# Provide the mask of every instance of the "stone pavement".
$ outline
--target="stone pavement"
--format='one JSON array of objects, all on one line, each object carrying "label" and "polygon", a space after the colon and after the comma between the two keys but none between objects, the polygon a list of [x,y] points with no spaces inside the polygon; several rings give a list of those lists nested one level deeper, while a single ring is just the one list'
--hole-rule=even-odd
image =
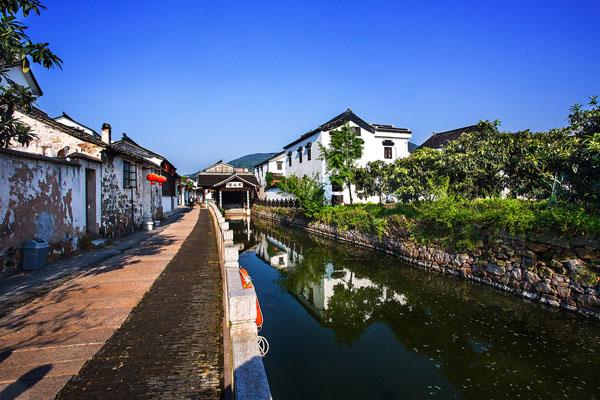
[{"label": "stone pavement", "polygon": [[179,209],[167,217],[158,228],[150,232],[144,231],[137,232],[114,241],[114,243],[106,247],[78,252],[74,256],[58,260],[47,265],[42,269],[34,271],[22,272],[0,279],[0,318],[29,301],[46,293],[63,283],[79,274],[88,272],[98,267],[99,264],[110,258],[120,254],[139,245],[142,241],[161,232],[170,224],[179,220],[187,209]]},{"label": "stone pavement", "polygon": [[180,221],[170,225],[156,235],[151,236],[140,245],[112,258],[69,279],[28,303],[10,311],[0,319],[0,399],[52,399],[71,377],[77,373],[87,360],[93,356],[123,323],[130,313],[178,251],[196,224],[200,211],[197,209],[183,215]]},{"label": "stone pavement", "polygon": [[221,268],[213,222],[208,210],[202,208],[197,225],[164,271],[141,301],[133,310],[123,325],[66,385],[58,395],[58,399],[176,399],[186,398],[219,399],[223,397],[223,320]]}]

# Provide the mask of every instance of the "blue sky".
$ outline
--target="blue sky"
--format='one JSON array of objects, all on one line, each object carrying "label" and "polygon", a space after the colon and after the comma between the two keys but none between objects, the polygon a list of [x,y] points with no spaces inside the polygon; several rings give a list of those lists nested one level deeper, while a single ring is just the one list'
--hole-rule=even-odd
[{"label": "blue sky", "polygon": [[122,131],[148,147],[167,156],[182,173],[192,172],[220,158],[229,160],[248,153],[277,151],[286,143],[350,107],[367,121],[392,124],[413,129],[413,142],[421,143],[432,133],[468,125],[482,119],[500,119],[504,130],[534,129],[541,130],[565,125],[569,106],[600,92],[600,0],[484,1],[253,1],[85,1],[45,0],[48,9],[40,16],[26,19],[33,39],[47,41],[64,62],[63,70],[33,69],[45,93],[38,104],[53,117],[64,111],[85,124],[98,129],[104,121],[113,125],[113,137],[119,138]]}]

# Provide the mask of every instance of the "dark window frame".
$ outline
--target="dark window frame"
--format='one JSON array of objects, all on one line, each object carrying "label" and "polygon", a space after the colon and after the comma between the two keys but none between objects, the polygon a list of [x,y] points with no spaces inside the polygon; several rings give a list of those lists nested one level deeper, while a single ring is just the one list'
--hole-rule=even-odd
[{"label": "dark window frame", "polygon": [[136,164],[126,160],[123,160],[123,188],[129,189],[132,188],[137,188],[137,166]]},{"label": "dark window frame", "polygon": [[278,172],[279,171],[283,170],[283,161],[278,161],[276,162],[277,168]]},{"label": "dark window frame", "polygon": [[384,159],[392,159],[393,157],[393,150],[392,146],[384,146]]},{"label": "dark window frame", "polygon": [[292,165],[292,154],[290,151],[287,155],[288,159],[288,166],[291,167]]}]

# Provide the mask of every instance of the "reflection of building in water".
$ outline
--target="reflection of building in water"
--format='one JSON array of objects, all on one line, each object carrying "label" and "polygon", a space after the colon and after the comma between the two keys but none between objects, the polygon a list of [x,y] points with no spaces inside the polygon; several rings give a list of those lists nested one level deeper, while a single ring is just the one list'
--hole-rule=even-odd
[{"label": "reflection of building in water", "polygon": [[[407,305],[407,299],[405,295],[396,293],[393,289],[375,283],[366,277],[357,277],[352,270],[345,268],[336,269],[334,263],[329,262],[325,263],[325,272],[318,283],[308,282],[299,292],[295,293],[300,301],[313,312],[321,317],[323,312],[327,310],[336,290],[346,290],[353,294],[362,289],[373,289],[379,295],[373,299],[374,303],[381,304],[392,301],[400,305]],[[272,236],[261,232],[257,236],[257,245],[255,250],[257,255],[272,266],[279,269],[288,270],[296,267],[303,268],[301,264],[304,259],[302,255],[302,249],[293,245],[288,245]],[[371,315],[364,315],[365,321]]]},{"label": "reflection of building in water", "polygon": [[297,264],[303,260],[301,254],[296,251],[294,247],[290,247],[270,236],[264,233],[259,233],[257,241],[257,245],[255,251],[257,255],[272,266],[279,269],[287,269]]},{"label": "reflection of building in water", "polygon": [[[309,283],[300,293],[302,300],[307,302],[311,309],[320,316],[322,316],[322,312],[328,309],[331,300],[335,293],[335,290],[346,290],[352,293],[364,288],[371,289],[376,289],[380,293],[378,297],[374,299],[376,303],[382,304],[389,301],[393,301],[401,305],[407,305],[407,297],[403,294],[399,294],[384,285],[380,285],[365,277],[357,278],[352,270],[344,268],[338,269],[331,263],[326,263],[325,273],[321,281],[317,283]],[[368,319],[371,315],[364,315],[364,320]]]}]

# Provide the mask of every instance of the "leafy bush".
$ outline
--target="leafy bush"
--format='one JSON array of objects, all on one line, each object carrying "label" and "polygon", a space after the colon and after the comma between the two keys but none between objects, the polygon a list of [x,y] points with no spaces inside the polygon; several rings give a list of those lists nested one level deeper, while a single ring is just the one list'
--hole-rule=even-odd
[{"label": "leafy bush", "polygon": [[353,205],[351,206],[329,206],[325,207],[315,216],[315,220],[324,223],[335,226],[342,231],[349,230],[357,230],[363,232],[376,234],[381,237],[384,233],[387,221],[379,215],[382,208],[375,205]]},{"label": "leafy bush", "polygon": [[321,211],[325,205],[324,185],[321,181],[318,176],[310,177],[304,175],[301,179],[292,174],[292,176],[284,178],[279,183],[279,189],[285,193],[290,194],[296,198],[305,216],[312,218],[316,216]]},{"label": "leafy bush", "polygon": [[586,213],[583,208],[566,204],[551,204],[546,201],[534,201],[518,199],[503,199],[499,198],[471,200],[448,196],[436,200],[410,204],[399,204],[393,207],[388,207],[377,204],[334,206],[326,206],[312,218],[316,221],[335,226],[341,230],[356,230],[381,236],[385,234],[392,235],[411,236],[421,241],[432,241],[458,249],[473,248],[481,245],[485,238],[495,238],[504,234],[513,236],[533,233],[553,237],[581,237],[600,238],[600,217]]}]

